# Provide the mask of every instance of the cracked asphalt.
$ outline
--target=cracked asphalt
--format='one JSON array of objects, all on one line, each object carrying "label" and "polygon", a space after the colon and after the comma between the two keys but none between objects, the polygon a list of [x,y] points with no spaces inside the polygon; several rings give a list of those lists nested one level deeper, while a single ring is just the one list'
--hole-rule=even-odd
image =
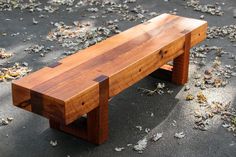
[{"label": "cracked asphalt", "polygon": [[[236,157],[236,138],[233,134],[222,127],[222,121],[218,120],[214,120],[207,131],[201,131],[193,129],[194,123],[194,118],[192,114],[196,105],[194,101],[191,102],[185,101],[186,93],[183,86],[177,86],[171,83],[160,80],[151,77],[147,77],[126,90],[112,99],[109,104],[109,139],[104,145],[96,146],[58,131],[49,128],[48,120],[35,114],[23,110],[13,106],[11,96],[11,82],[0,82],[0,118],[13,117],[13,122],[6,126],[0,126],[0,157],[46,157],[51,156],[63,157],[110,156],[121,156],[182,157]],[[60,47],[57,42],[48,42],[46,39],[47,34],[54,26],[49,23],[62,21],[71,26],[74,21],[93,21],[94,25],[99,26],[109,19],[115,19],[114,15],[103,18],[89,19],[88,16],[92,13],[86,12],[86,7],[70,13],[63,7],[54,13],[43,13],[49,17],[43,18],[37,18],[42,13],[36,12],[31,13],[25,10],[14,9],[13,11],[0,11],[0,32],[6,32],[8,36],[0,36],[0,47],[4,48],[14,53],[13,57],[8,59],[0,60],[1,67],[6,67],[18,62],[27,62],[31,68],[35,71],[43,67],[60,58],[67,49]],[[203,13],[194,11],[192,8],[184,8],[184,0],[169,0],[167,3],[163,0],[137,0],[137,4],[150,11],[155,11],[161,14],[177,8],[177,15],[199,19]],[[223,88],[211,88],[203,91],[209,101],[217,101],[224,102],[231,101],[232,106],[236,108],[236,77],[229,78],[229,84]],[[219,3],[225,3],[222,7],[224,14],[223,16],[213,16],[205,13],[205,20],[209,22],[209,26],[220,26],[236,24],[236,20],[233,16],[233,9],[236,9],[236,0],[218,0]],[[173,94],[168,94],[148,96],[142,94],[136,89],[139,87],[153,89],[156,82],[165,82],[168,89],[173,90]],[[236,50],[235,43],[230,42],[227,38],[206,40],[199,45],[207,44],[211,46],[216,46],[223,47],[225,51],[236,55]],[[126,144],[131,144],[135,145],[139,140],[145,138],[150,139],[156,132],[163,132],[163,137],[157,142],[148,141],[147,147],[141,155]],[[38,54],[27,54],[24,49],[34,44],[42,44],[46,46],[53,46],[53,51],[42,57]],[[198,70],[196,65],[191,63],[189,71],[189,78],[190,92],[195,94],[200,90],[194,87],[194,83],[193,74]],[[139,21],[133,22],[119,21],[120,30],[125,30],[141,22]],[[226,65],[228,64],[235,65],[235,61],[230,60],[228,57],[222,57],[222,64]],[[182,131],[187,135],[182,139],[178,139],[174,138],[174,133]],[[215,55],[210,53],[207,57],[207,63],[206,67],[211,63]],[[140,125],[143,129],[150,128],[150,132],[139,131],[136,127]],[[50,140],[57,140],[58,144],[55,148],[50,145]],[[113,151],[117,147],[126,147],[123,151],[119,152]],[[35,16],[39,22],[37,25],[33,25],[32,20]],[[26,42],[22,41],[32,34],[32,39]],[[10,36],[10,34],[20,32],[18,36]],[[214,3],[214,0],[208,0],[207,3]],[[42,4],[47,2],[42,0]],[[22,22],[19,18],[23,18]],[[153,112],[154,116],[150,116]],[[172,125],[176,122],[176,126]]]}]

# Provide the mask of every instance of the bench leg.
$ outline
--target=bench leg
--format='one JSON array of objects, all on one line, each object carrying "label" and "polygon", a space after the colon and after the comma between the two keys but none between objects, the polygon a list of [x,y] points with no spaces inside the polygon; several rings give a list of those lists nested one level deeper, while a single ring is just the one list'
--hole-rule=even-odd
[{"label": "bench leg", "polygon": [[86,126],[84,122],[77,123],[75,122],[71,124],[67,125],[61,124],[61,123],[51,119],[49,119],[50,128],[58,130],[74,136],[82,139],[87,140],[87,131]]},{"label": "bench leg", "polygon": [[97,144],[101,144],[105,142],[108,138],[108,108],[109,90],[109,78],[105,76],[101,76],[97,78],[96,77],[95,81],[99,82],[99,107],[88,113],[87,121],[88,131],[88,140],[93,143]]},{"label": "bench leg", "polygon": [[99,82],[99,107],[87,113],[87,118],[81,118],[76,122],[74,122],[68,125],[64,125],[51,119],[49,121],[50,127],[57,130],[61,131],[83,139],[98,145],[104,143],[108,138],[108,109],[109,89],[109,81],[108,77],[104,76],[99,76],[95,81]]},{"label": "bench leg", "polygon": [[189,63],[190,52],[191,38],[191,33],[188,33],[185,38],[185,40],[184,53],[179,56],[178,57],[174,59],[173,66],[172,78],[172,82],[179,85],[183,85],[183,84],[187,83],[188,79]]},{"label": "bench leg", "polygon": [[58,130],[60,130],[60,126],[61,124],[51,119],[49,119],[49,122],[50,128]]},{"label": "bench leg", "polygon": [[190,33],[185,36],[184,53],[177,57],[173,60],[173,66],[169,65],[165,65],[151,74],[152,76],[157,77],[161,79],[167,80],[172,82],[178,85],[182,85],[186,83],[187,83],[188,79],[189,62],[191,39],[191,33]]}]

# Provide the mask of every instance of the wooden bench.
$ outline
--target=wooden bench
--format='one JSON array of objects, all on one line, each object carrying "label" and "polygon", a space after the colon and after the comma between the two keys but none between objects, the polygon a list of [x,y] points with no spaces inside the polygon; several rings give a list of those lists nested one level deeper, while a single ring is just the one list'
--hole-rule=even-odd
[{"label": "wooden bench", "polygon": [[[107,39],[97,44],[63,59],[48,67],[42,69],[12,83],[12,87],[13,101],[14,105],[48,118],[50,123],[50,127],[73,135],[79,137],[96,144],[102,144],[108,137],[108,103],[109,99],[160,68],[169,74],[173,83],[182,85],[187,82],[188,77],[189,55],[189,48],[206,39],[207,22],[199,20],[165,14],[159,16]],[[164,65],[173,59],[173,67]]]}]

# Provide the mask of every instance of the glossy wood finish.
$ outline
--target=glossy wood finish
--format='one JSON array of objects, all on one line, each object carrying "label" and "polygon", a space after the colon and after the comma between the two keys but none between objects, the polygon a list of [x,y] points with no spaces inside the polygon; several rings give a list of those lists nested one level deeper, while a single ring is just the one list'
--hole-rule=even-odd
[{"label": "glossy wood finish", "polygon": [[[159,28],[163,28],[164,23],[169,23],[179,17],[171,16],[167,15],[169,14],[164,14],[160,16],[149,21],[148,24],[142,24],[134,27],[123,32],[119,34],[109,38],[104,41],[97,44],[79,52],[65,58],[59,61],[60,65],[53,68],[49,67],[46,67],[38,71],[19,80],[13,82],[12,89],[13,87],[13,100],[14,104],[18,104],[29,99],[30,99],[30,89],[44,82],[54,78],[59,75],[80,65],[81,65],[94,58],[104,54],[107,52],[121,49],[123,44],[125,46],[127,42],[132,43],[136,40],[136,43],[140,38],[144,38],[135,45],[138,45],[146,40],[149,35],[144,32],[144,30],[149,32],[154,29]],[[126,50],[121,50],[124,52]],[[19,99],[19,95],[21,95],[20,97]],[[131,47],[132,49],[132,44]]]},{"label": "glossy wood finish", "polygon": [[174,59],[173,65],[172,82],[178,84],[178,85],[182,85],[186,83],[187,83],[188,79],[189,63],[190,52],[191,36],[191,32],[188,32],[185,36],[185,42],[184,49],[184,53]]},{"label": "glossy wood finish", "polygon": [[[109,88],[109,78],[106,76],[102,75],[95,79],[95,81],[99,83],[99,106],[87,114],[86,118],[82,117],[83,118],[80,118],[82,122],[75,122],[71,124],[67,125],[62,124],[59,122],[54,120],[53,118],[49,119],[50,126],[51,128],[59,130],[77,137],[81,138],[90,142],[98,145],[104,143],[108,138],[108,108]],[[85,124],[84,122],[85,119]]]},{"label": "glossy wood finish", "polygon": [[190,50],[191,32],[187,33],[189,34],[186,34],[185,38],[184,53],[177,57],[173,60],[173,66],[167,64],[161,67],[152,73],[151,72],[151,76],[169,81],[171,81],[176,84],[178,85],[182,85],[186,83],[187,83],[188,79],[189,64]]},{"label": "glossy wood finish", "polygon": [[[23,78],[13,82],[12,86],[13,100],[13,104],[20,107],[27,102],[31,105],[27,107],[33,112],[46,117],[50,119],[50,126],[75,135],[76,129],[66,129],[66,127],[78,120],[82,115],[87,114],[87,132],[85,138],[90,141],[99,144],[105,141],[108,135],[108,99],[116,95],[122,91],[161,67],[169,61],[174,60],[174,65],[172,75],[172,81],[178,84],[184,84],[187,80],[188,70],[189,48],[206,39],[207,22],[203,21],[166,14],[163,14],[145,23],[139,25],[110,38],[104,41],[63,59],[49,67],[46,67]],[[100,82],[96,80],[99,76],[105,75],[107,79]]]},{"label": "glossy wood finish", "polygon": [[108,138],[108,109],[109,89],[109,77],[102,75],[95,79],[95,81],[99,83],[99,106],[87,114],[87,119],[88,137],[88,141],[89,141],[96,144],[101,144],[107,140]]}]

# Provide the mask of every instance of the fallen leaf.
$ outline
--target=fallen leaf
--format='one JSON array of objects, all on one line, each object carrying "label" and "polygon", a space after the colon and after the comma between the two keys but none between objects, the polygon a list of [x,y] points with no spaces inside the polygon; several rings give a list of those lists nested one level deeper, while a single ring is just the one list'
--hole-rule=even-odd
[{"label": "fallen leaf", "polygon": [[180,133],[175,133],[174,137],[180,139],[184,138],[185,136],[184,132],[178,132]]},{"label": "fallen leaf", "polygon": [[156,142],[157,141],[161,138],[162,138],[163,134],[163,132],[161,133],[157,133],[153,136],[152,140]]},{"label": "fallen leaf", "polygon": [[142,152],[147,146],[147,139],[145,138],[137,142],[137,145],[134,146],[134,150],[137,151],[139,151],[139,153],[143,153]]},{"label": "fallen leaf", "polygon": [[126,148],[122,147],[116,147],[114,150],[118,152],[120,152],[124,150]]}]

